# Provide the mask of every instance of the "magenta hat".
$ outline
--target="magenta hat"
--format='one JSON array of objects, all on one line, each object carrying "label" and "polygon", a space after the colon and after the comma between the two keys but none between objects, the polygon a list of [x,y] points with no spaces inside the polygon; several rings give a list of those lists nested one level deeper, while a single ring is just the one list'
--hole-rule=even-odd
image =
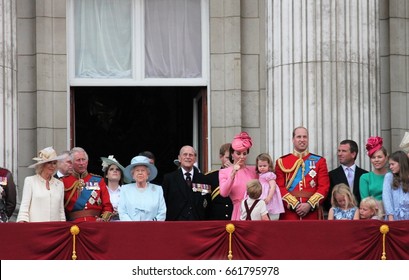
[{"label": "magenta hat", "polygon": [[383,140],[381,137],[377,136],[373,136],[367,139],[366,148],[368,156],[371,157],[374,153],[382,148],[383,144]]},{"label": "magenta hat", "polygon": [[231,145],[232,145],[232,149],[236,151],[245,151],[251,148],[252,146],[252,140],[250,136],[249,136],[247,132],[242,132],[238,134],[237,134],[234,138]]}]

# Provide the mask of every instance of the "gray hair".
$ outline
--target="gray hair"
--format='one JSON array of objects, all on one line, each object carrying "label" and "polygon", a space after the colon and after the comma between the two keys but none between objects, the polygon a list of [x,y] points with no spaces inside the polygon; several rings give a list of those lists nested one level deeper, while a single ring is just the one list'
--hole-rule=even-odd
[{"label": "gray hair", "polygon": [[71,160],[74,161],[74,154],[83,152],[85,155],[86,160],[89,160],[88,155],[84,149],[80,147],[75,147],[71,149],[69,155],[70,153]]}]

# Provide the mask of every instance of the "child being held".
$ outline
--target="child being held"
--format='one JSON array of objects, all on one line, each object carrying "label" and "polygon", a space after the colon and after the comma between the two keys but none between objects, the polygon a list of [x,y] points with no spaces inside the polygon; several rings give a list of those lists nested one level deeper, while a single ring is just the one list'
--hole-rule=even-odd
[{"label": "child being held", "polygon": [[270,220],[278,220],[280,213],[284,213],[284,208],[280,191],[277,185],[275,180],[276,176],[272,171],[274,170],[273,166],[273,162],[270,156],[266,153],[262,153],[256,157],[256,171],[259,175],[259,180],[262,186],[262,193],[260,199],[264,200],[266,204],[267,209]]},{"label": "child being held", "polygon": [[359,212],[360,216],[360,219],[372,219],[383,220],[384,215],[383,211],[382,202],[377,200],[374,197],[370,196],[363,199],[362,200],[360,204]]},{"label": "child being held", "polygon": [[359,220],[359,213],[357,205],[356,200],[350,188],[346,184],[342,183],[334,186],[332,193],[331,202],[332,206],[328,213],[328,220]]},{"label": "child being held", "polygon": [[264,200],[259,199],[262,192],[262,187],[258,179],[252,179],[246,183],[247,188],[247,192],[248,198],[243,200],[241,203],[241,213],[240,220],[269,220],[268,213]]}]

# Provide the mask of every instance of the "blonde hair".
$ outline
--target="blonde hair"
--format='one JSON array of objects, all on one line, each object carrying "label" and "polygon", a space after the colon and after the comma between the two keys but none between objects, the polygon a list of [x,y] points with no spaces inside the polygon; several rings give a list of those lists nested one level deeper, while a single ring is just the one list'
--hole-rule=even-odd
[{"label": "blonde hair", "polygon": [[246,185],[247,187],[247,193],[249,197],[253,199],[257,199],[261,196],[262,192],[262,187],[258,179],[253,179],[249,181],[248,181]]},{"label": "blonde hair", "polygon": [[377,217],[380,219],[384,216],[383,206],[381,201],[378,200],[371,196],[364,198],[360,203],[360,207],[367,206],[371,211],[372,209],[373,213],[372,217],[376,216]]},{"label": "blonde hair", "polygon": [[335,185],[332,191],[331,204],[334,207],[339,207],[337,200],[336,201],[335,196],[336,194],[340,195],[345,196],[346,200],[347,200],[348,208],[355,207],[357,206],[357,203],[354,195],[351,191],[350,187],[343,183],[342,183]]}]

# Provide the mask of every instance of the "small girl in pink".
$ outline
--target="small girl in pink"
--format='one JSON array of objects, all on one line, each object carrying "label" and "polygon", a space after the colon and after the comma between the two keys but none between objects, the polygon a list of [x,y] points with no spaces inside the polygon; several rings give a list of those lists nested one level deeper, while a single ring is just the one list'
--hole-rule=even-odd
[{"label": "small girl in pink", "polygon": [[272,171],[274,170],[273,166],[273,162],[270,156],[266,153],[262,153],[256,157],[256,171],[259,175],[259,180],[262,186],[262,193],[260,199],[264,200],[266,204],[270,220],[279,220],[280,213],[284,213],[284,208],[280,191],[278,187],[275,182],[276,176]]}]

